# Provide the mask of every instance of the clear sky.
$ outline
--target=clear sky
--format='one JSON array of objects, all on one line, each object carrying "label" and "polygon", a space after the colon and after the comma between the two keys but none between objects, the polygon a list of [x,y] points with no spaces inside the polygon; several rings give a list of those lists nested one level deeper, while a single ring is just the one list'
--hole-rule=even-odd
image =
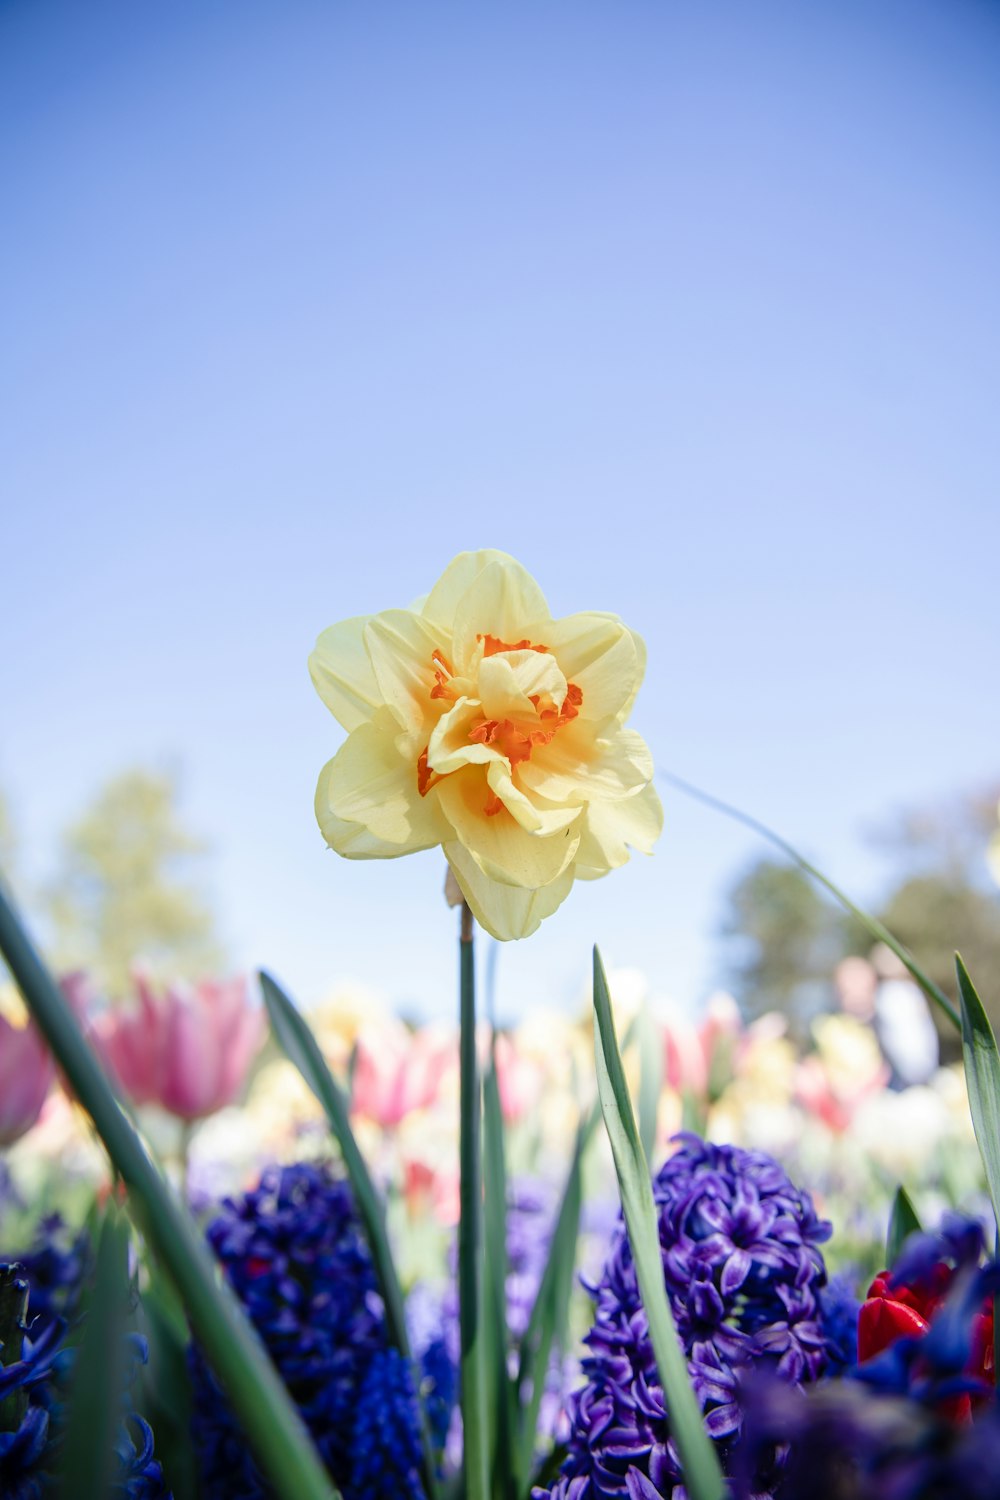
[{"label": "clear sky", "polygon": [[[633,718],[659,762],[768,819],[863,897],[885,878],[860,833],[893,808],[993,776],[1000,770],[997,653],[1000,445],[1000,6],[968,0],[716,0],[515,0],[499,5],[308,3],[8,0],[0,9],[0,783],[13,799],[32,875],[44,877],[57,833],[112,772],[138,762],[181,767],[186,818],[212,841],[211,879],[228,943],[239,963],[267,962],[307,1002],[350,975],[425,1013],[452,1009],[454,917],[440,901],[441,856],[354,866],[325,851],[312,817],[314,780],[341,734],[311,689],[304,663],[317,632],[341,617],[410,602],[463,547],[502,546],[535,572],[556,611],[615,610],[647,638],[650,670]],[[501,954],[502,1009],[575,997],[596,938],[611,962],[644,968],[657,989],[694,1004],[714,982],[712,941],[726,884],[758,848],[750,837],[670,794],[659,854],[574,894],[536,937]]]}]

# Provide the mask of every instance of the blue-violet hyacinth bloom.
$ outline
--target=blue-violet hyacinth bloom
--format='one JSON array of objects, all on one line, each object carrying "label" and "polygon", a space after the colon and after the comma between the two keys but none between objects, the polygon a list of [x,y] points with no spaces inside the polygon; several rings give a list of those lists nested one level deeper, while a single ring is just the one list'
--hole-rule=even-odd
[{"label": "blue-violet hyacinth bloom", "polygon": [[351,1442],[349,1495],[355,1500],[424,1500],[425,1494],[420,1474],[421,1456],[419,1417],[411,1369],[408,1363],[395,1348],[388,1348],[373,1355],[360,1390]]},{"label": "blue-violet hyacinth bloom", "polygon": [[[79,1319],[81,1293],[92,1258],[87,1235],[70,1236],[56,1217],[42,1221],[34,1248],[13,1265],[7,1282],[16,1281],[20,1291],[27,1291],[27,1309],[19,1337],[0,1350],[0,1400],[17,1419],[0,1433],[0,1495],[9,1500],[47,1500],[54,1493],[73,1377],[73,1357],[63,1348],[67,1327]],[[161,1468],[154,1455],[153,1432],[141,1416],[131,1410],[127,1395],[115,1447],[117,1463],[108,1500],[171,1500]],[[128,1385],[134,1381],[137,1365],[147,1359],[146,1341],[137,1335],[129,1335]]]},{"label": "blue-violet hyacinth bloom", "polygon": [[[375,1356],[388,1350],[384,1312],[370,1256],[348,1185],[322,1164],[266,1168],[257,1189],[226,1201],[206,1232],[234,1290],[267,1347],[332,1477],[347,1500],[362,1500],[352,1493],[351,1474],[361,1391]],[[193,1429],[205,1500],[261,1500],[269,1493],[224,1395],[201,1354],[192,1347],[189,1362],[194,1388]],[[397,1404],[404,1403],[400,1385]]]},{"label": "blue-violet hyacinth bloom", "polygon": [[[694,1388],[723,1466],[727,1467],[742,1424],[741,1384],[748,1370],[763,1365],[787,1383],[811,1382],[824,1372],[830,1355],[818,1295],[827,1281],[820,1245],[831,1234],[830,1224],[818,1218],[809,1195],[795,1188],[777,1162],[766,1153],[710,1144],[686,1133],[653,1182],[664,1278]],[[593,1290],[597,1311],[583,1365],[586,1385],[574,1398],[568,1456],[553,1489],[534,1493],[558,1500],[669,1500],[681,1483],[681,1469],[657,1372],[627,1234],[620,1222],[603,1275]]]}]

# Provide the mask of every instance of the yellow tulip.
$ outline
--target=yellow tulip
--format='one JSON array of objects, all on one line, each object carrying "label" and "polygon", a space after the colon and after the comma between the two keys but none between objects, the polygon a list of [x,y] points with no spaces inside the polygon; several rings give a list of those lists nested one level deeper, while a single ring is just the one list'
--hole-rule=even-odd
[{"label": "yellow tulip", "polygon": [[317,821],[329,846],[350,859],[394,857],[440,845],[479,924],[500,940],[527,936],[562,903],[575,878],[596,879],[628,861],[628,847],[649,853],[662,828],[662,807],[652,784],[652,757],[640,736],[623,726],[644,675],[645,650],[641,639],[610,613],[580,613],[554,621],[539,586],[520,564],[500,551],[460,553],[424,600],[414,607],[344,621],[323,632],[309,661],[313,684],[349,737],[320,775],[316,798]]}]

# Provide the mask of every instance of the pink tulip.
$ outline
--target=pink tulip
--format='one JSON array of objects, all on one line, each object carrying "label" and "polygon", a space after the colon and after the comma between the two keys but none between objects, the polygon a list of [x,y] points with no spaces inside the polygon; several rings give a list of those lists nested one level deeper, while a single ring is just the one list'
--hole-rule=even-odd
[{"label": "pink tulip", "polygon": [[0,1147],[11,1144],[27,1131],[37,1120],[55,1075],[53,1059],[33,1022],[29,1021],[24,1026],[14,1025],[0,1014]]},{"label": "pink tulip", "polygon": [[512,1124],[528,1115],[537,1102],[541,1092],[542,1082],[539,1069],[534,1061],[521,1056],[511,1038],[500,1032],[495,1039],[495,1054],[498,1090],[502,1112],[505,1123]]},{"label": "pink tulip", "polygon": [[186,1122],[200,1119],[232,1103],[242,1088],[251,1063],[264,1036],[263,1010],[250,1004],[245,979],[222,982],[205,981],[193,986],[174,984],[158,995],[145,975],[137,977],[138,1007],[129,1011],[108,1011],[97,1023],[97,1040],[111,1070],[134,1104],[154,1103]]},{"label": "pink tulip", "polygon": [[372,1120],[384,1129],[394,1128],[413,1110],[427,1108],[436,1100],[445,1075],[458,1064],[455,1038],[430,1028],[411,1033],[401,1026],[396,1029],[384,1024],[358,1039],[353,1079],[352,1110]]}]

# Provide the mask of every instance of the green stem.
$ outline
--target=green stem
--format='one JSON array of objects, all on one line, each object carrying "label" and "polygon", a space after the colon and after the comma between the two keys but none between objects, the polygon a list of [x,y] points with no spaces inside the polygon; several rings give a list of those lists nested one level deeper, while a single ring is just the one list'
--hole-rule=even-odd
[{"label": "green stem", "polygon": [[459,1300],[461,1343],[461,1376],[464,1455],[465,1500],[487,1500],[489,1484],[483,1368],[481,1273],[482,1245],[482,1198],[480,1144],[480,1089],[476,1048],[474,948],[474,919],[467,903],[462,903],[460,936],[460,1216],[458,1240]]},{"label": "green stem", "polygon": [[961,1032],[961,1021],[958,1013],[945,994],[922,969],[913,956],[880,921],[856,905],[846,894],[781,836],[754,817],[704,791],[670,772],[660,771],[658,777],[683,793],[750,829],[777,848],[833,895],[844,908],[857,918],[872,936],[887,947],[897,956],[926,995],[948,1018]]},{"label": "green stem", "polygon": [[191,1326],[229,1399],[263,1471],[282,1500],[340,1500],[275,1369],[232,1294],[219,1279],[217,1264],[190,1218],[167,1187],[117,1101],[64,996],[38,956],[0,886],[0,951],[76,1097],[86,1110],[129,1191],[130,1206],[154,1254],[173,1281],[187,1311]]},{"label": "green stem", "polygon": [[179,1153],[181,1200],[185,1207],[189,1206],[190,1199],[189,1194],[190,1160],[191,1144],[194,1131],[194,1123],[186,1120],[182,1122],[179,1143]]}]

